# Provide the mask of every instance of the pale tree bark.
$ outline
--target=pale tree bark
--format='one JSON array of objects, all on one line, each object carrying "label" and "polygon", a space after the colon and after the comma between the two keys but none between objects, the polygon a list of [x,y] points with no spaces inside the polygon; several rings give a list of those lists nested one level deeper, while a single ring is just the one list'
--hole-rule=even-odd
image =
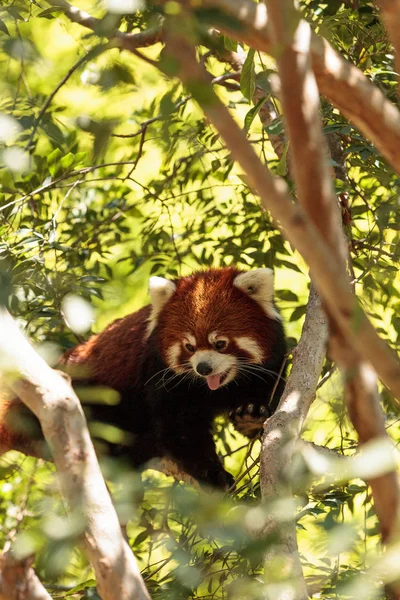
[{"label": "pale tree bark", "polygon": [[2,379],[13,393],[23,401],[39,420],[45,437],[52,453],[59,477],[62,491],[70,506],[84,516],[85,524],[83,539],[85,548],[96,575],[98,589],[102,600],[150,600],[131,548],[123,538],[119,522],[100,470],[80,403],[70,384],[62,374],[50,368],[29,344],[9,315],[3,310],[0,314],[0,364],[2,371]]},{"label": "pale tree bark", "polygon": [[[344,385],[345,398],[350,418],[358,434],[360,446],[373,440],[387,442],[389,438],[385,426],[384,416],[380,406],[375,373],[368,363],[362,360],[339,335],[333,335],[330,342],[330,350],[333,357],[340,367]],[[399,488],[398,477],[396,471],[392,471],[383,475],[368,480],[372,490],[375,509],[379,522],[383,542],[398,542],[400,533],[399,524]],[[398,589],[395,597],[400,599],[400,589]]]},{"label": "pale tree bark", "polygon": [[[327,161],[328,151],[322,132],[322,126],[319,111],[319,94],[311,67],[310,49],[311,33],[308,25],[301,21],[292,0],[269,0],[271,23],[271,36],[278,49],[277,61],[281,84],[281,97],[288,134],[299,200],[331,248],[333,258],[346,276],[346,246],[340,220],[340,214],[333,191],[331,176]],[[378,439],[388,439],[380,406],[375,376],[372,370],[336,325],[335,320],[328,305],[328,314],[331,327],[331,342],[332,354],[342,371],[346,397],[349,407],[349,413],[361,443]],[[393,470],[378,481],[371,482],[377,515],[380,522],[384,541],[397,538],[400,512],[398,477]],[[292,26],[297,22],[297,27]]]},{"label": "pale tree bark", "polygon": [[310,218],[324,237],[343,269],[345,270],[347,253],[344,237],[340,230],[340,217],[334,193],[330,169],[327,162],[328,149],[322,130],[318,87],[311,66],[310,48],[312,36],[311,26],[301,19],[291,0],[269,0],[270,25],[269,29],[273,47],[276,51],[276,58],[280,80],[280,99],[282,103],[284,120],[290,141],[289,150],[292,161],[292,170],[296,185],[298,199]]},{"label": "pale tree bark", "polygon": [[[301,337],[294,354],[292,369],[277,411],[266,423],[261,452],[260,479],[263,502],[269,503],[262,530],[258,533],[264,537],[274,534],[274,541],[269,545],[264,554],[264,562],[266,586],[278,582],[287,584],[279,592],[279,600],[307,600],[308,596],[297,546],[295,516],[288,511],[287,517],[283,522],[280,512],[273,509],[277,499],[286,499],[292,497],[292,491],[288,468],[291,463],[295,443],[299,436],[311,404],[314,399],[325,356],[327,333],[326,318],[315,290],[311,288],[306,316]],[[278,600],[277,591],[275,596]]]},{"label": "pale tree bark", "polygon": [[31,565],[33,561],[32,556],[18,561],[13,555],[11,551],[9,551],[0,556],[0,600],[51,600],[51,596],[45,589],[36,575]]}]

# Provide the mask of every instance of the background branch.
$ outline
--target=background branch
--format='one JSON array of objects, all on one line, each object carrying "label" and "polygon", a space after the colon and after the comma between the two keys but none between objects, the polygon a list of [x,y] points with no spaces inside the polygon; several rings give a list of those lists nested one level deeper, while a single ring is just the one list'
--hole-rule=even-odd
[{"label": "background branch", "polygon": [[[368,79],[359,69],[339,55],[326,40],[313,33],[311,43],[312,66],[320,92],[328,98],[365,136],[371,140],[396,171],[400,174],[400,113],[379,88],[372,83]],[[240,22],[241,28],[218,24],[218,28],[231,38],[245,43],[255,49],[274,55],[274,51],[270,35],[267,28],[268,22],[268,13],[265,4],[255,3],[250,0],[202,0],[201,6],[216,7]]]},{"label": "background branch", "polygon": [[[385,96],[378,87],[371,83],[359,69],[341,57],[326,40],[312,32],[311,47],[312,65],[320,92],[328,98],[367,137],[371,140],[396,171],[400,174],[400,112]],[[261,3],[257,4],[249,0],[202,0],[201,6],[218,8],[240,22],[241,28],[214,23],[215,27],[234,39],[244,42],[254,49],[274,55],[270,36],[267,30],[268,15],[266,6]],[[165,40],[165,36],[161,27],[157,27],[150,30],[133,34],[117,31],[109,38],[115,40],[117,47],[131,51]],[[62,6],[67,16],[73,21],[101,35],[100,21],[92,17],[87,13],[70,5],[64,0],[50,0],[50,4]]]},{"label": "background branch", "polygon": [[[156,26],[146,31],[135,33],[122,32],[116,29],[111,35],[106,36],[115,41],[116,47],[130,51],[149,46],[154,44],[162,40],[162,27]],[[49,0],[49,4],[57,8],[61,7],[68,18],[73,22],[92,30],[96,34],[104,37],[105,34],[102,28],[102,21],[92,16],[87,12],[69,4],[66,0]]]}]

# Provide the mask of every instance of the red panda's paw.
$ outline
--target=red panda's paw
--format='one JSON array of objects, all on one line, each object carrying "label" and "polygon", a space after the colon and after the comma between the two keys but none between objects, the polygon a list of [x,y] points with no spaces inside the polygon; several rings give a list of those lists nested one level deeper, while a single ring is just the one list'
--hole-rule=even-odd
[{"label": "red panda's paw", "polygon": [[240,406],[230,412],[229,417],[236,430],[243,435],[251,439],[252,439],[262,434],[263,430],[263,425],[266,419],[270,416],[270,412],[266,406],[253,403],[248,403],[250,404]]}]

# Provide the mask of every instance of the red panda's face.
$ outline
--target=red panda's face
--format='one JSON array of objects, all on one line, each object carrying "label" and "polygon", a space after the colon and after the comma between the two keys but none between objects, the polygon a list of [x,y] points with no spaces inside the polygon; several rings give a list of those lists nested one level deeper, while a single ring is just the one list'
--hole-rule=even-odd
[{"label": "red panda's face", "polygon": [[157,325],[161,354],[167,365],[174,373],[181,373],[194,378],[203,379],[211,390],[215,390],[233,380],[241,374],[255,372],[272,351],[274,342],[273,320],[280,318],[273,304],[273,283],[272,272],[268,269],[257,269],[246,273],[230,268],[197,273],[180,279],[174,283],[157,277],[151,278],[150,285],[153,307],[149,325],[149,332]]},{"label": "red panda's face", "polygon": [[176,372],[192,374],[196,377],[205,378],[208,386],[213,391],[233,380],[246,365],[262,363],[265,356],[263,349],[255,337],[236,335],[225,335],[216,331],[206,331],[206,340],[200,332],[199,340],[191,333],[184,334],[181,340],[172,341],[165,354],[166,362],[171,369]]}]

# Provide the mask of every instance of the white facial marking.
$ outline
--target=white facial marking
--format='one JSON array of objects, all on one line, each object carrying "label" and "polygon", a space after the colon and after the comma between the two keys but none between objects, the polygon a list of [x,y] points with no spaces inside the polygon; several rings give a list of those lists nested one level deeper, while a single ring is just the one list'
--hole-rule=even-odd
[{"label": "white facial marking", "polygon": [[262,363],[264,356],[262,349],[256,340],[250,337],[244,336],[233,338],[238,347],[248,353],[256,363]]},{"label": "white facial marking", "polygon": [[211,332],[208,337],[208,342],[209,340],[210,344],[214,344],[217,341],[225,341],[227,344],[229,341],[229,339],[225,336],[218,334],[218,332]]},{"label": "white facial marking", "polygon": [[184,337],[184,344],[187,343],[191,344],[192,346],[196,347],[196,339],[193,335],[189,334],[186,334]]},{"label": "white facial marking", "polygon": [[226,373],[226,377],[221,385],[225,385],[235,377],[237,372],[236,366],[237,362],[234,356],[227,354],[221,354],[213,350],[200,350],[195,352],[190,359],[194,371],[197,375],[196,367],[202,362],[208,363],[212,369],[212,374],[215,375]]},{"label": "white facial marking", "polygon": [[251,297],[262,307],[269,318],[281,320],[281,317],[275,308],[273,303],[274,285],[274,279],[273,270],[266,268],[260,268],[239,274],[232,283]]},{"label": "white facial marking", "polygon": [[162,309],[171,297],[177,288],[174,283],[164,278],[156,276],[152,276],[149,280],[149,293],[151,298],[152,308],[148,322],[147,333],[146,331],[147,337],[149,336],[157,324],[158,316]]},{"label": "white facial marking", "polygon": [[181,351],[181,344],[179,342],[172,344],[172,346],[168,349],[167,354],[167,362],[168,366],[178,372],[182,371],[182,370],[179,366],[178,361]]}]

